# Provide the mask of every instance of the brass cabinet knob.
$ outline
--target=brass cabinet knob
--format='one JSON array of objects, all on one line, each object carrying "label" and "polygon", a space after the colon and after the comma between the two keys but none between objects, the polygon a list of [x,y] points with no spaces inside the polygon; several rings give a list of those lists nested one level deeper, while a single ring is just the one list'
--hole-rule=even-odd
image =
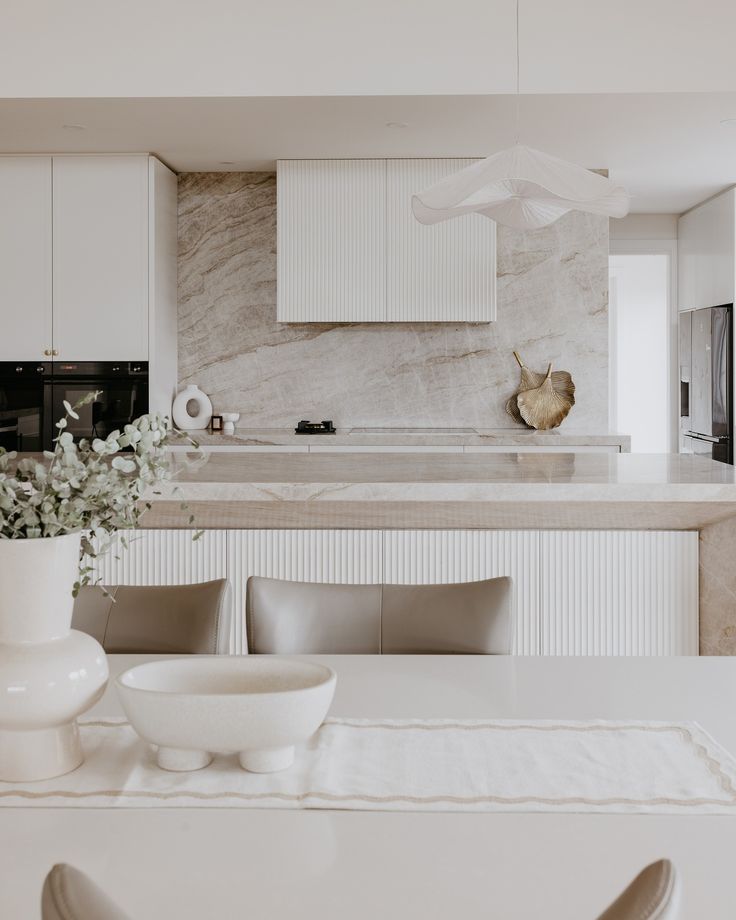
[{"label": "brass cabinet knob", "polygon": [[58,356],[59,353],[57,349],[52,349],[52,350],[51,354],[54,356]]},{"label": "brass cabinet knob", "polygon": [[52,354],[52,350],[50,349],[45,349],[43,353],[44,353],[45,356],[51,356]]}]

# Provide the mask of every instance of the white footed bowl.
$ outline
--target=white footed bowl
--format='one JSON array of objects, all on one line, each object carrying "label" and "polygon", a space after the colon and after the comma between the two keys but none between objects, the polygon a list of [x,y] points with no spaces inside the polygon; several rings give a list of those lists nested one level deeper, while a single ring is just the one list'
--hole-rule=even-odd
[{"label": "white footed bowl", "polygon": [[135,731],[145,740],[158,746],[158,765],[166,770],[183,771],[199,769],[208,765],[214,753],[238,753],[241,767],[252,772],[267,773],[288,768],[294,762],[294,746],[308,739],[324,721],[332,701],[336,683],[335,671],[320,664],[272,656],[193,656],[185,658],[151,662],[134,667],[117,677],[116,686],[124,710]]}]

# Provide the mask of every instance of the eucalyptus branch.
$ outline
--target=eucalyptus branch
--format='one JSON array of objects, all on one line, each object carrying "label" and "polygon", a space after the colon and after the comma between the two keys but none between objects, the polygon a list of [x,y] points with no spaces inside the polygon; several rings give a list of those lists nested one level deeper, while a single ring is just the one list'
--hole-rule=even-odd
[{"label": "eucalyptus branch", "polygon": [[96,400],[100,393],[91,391],[73,405],[64,402],[65,414],[56,424],[58,431],[53,451],[44,451],[44,463],[31,456],[17,460],[17,453],[0,449],[0,539],[26,539],[50,537],[77,532],[82,532],[80,574],[73,593],[93,579],[95,560],[109,548],[115,533],[139,527],[141,516],[151,507],[143,494],[155,484],[172,478],[171,464],[164,447],[173,439],[184,439],[196,449],[200,445],[186,434],[170,427],[167,418],[156,413],[147,414],[102,438],[76,440],[68,429],[70,420],[79,420],[78,410]]}]

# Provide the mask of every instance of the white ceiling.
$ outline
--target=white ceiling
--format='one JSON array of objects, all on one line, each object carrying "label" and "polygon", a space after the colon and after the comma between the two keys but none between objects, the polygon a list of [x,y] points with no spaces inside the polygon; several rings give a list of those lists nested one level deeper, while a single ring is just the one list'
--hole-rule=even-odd
[{"label": "white ceiling", "polygon": [[[115,3],[96,0],[5,0],[0,21],[0,94],[5,97],[196,97],[483,94],[504,94],[516,88],[515,0],[206,0],[127,0]],[[521,90],[531,93],[711,92],[736,90],[736,70],[733,59],[736,16],[735,0],[520,0]]]},{"label": "white ceiling", "polygon": [[[277,158],[485,156],[514,142],[516,98],[508,95],[424,96],[265,97],[170,99],[0,99],[0,151],[5,153],[64,152],[97,153],[148,151],[156,153],[176,171],[271,170]],[[721,119],[736,118],[736,92],[591,95],[525,95],[521,97],[521,141],[592,168],[608,168],[613,179],[627,187],[633,196],[632,211],[679,213],[736,181],[736,124],[722,126]],[[407,127],[387,127],[388,122],[406,123]],[[85,125],[82,130],[62,126]]]}]

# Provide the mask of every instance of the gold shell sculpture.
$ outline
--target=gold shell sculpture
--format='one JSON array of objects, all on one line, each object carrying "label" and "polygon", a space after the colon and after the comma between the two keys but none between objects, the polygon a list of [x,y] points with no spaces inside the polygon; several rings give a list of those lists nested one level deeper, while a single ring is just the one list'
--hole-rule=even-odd
[{"label": "gold shell sculpture", "polygon": [[526,423],[537,430],[545,430],[558,427],[568,414],[574,403],[574,396],[560,393],[552,384],[552,365],[550,364],[542,384],[538,387],[520,392],[517,397],[517,402],[520,414]]},{"label": "gold shell sculpture", "polygon": [[562,399],[564,403],[569,403],[566,410],[560,419],[554,424],[535,424],[525,417],[520,410],[519,398],[523,392],[538,390],[547,378],[546,375],[533,371],[526,367],[517,351],[513,351],[514,356],[521,369],[519,389],[506,403],[506,412],[517,422],[535,428],[549,428],[558,426],[569,412],[575,401],[574,396],[575,386],[570,374],[565,371],[553,371],[549,377],[553,389]]}]

